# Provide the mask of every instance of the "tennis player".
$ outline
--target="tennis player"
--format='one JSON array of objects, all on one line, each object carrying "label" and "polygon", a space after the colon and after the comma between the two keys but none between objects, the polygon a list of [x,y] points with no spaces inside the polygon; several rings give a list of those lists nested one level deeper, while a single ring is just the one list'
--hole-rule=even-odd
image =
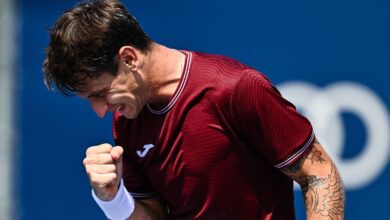
[{"label": "tennis player", "polygon": [[92,196],[108,218],[115,220],[132,219],[171,219],[286,220],[295,219],[293,191],[293,179],[299,183],[305,198],[307,219],[344,219],[344,188],[337,168],[316,138],[310,122],[296,111],[294,105],[287,101],[263,74],[256,70],[227,57],[165,47],[150,39],[144,32],[135,19],[122,4],[114,0],[101,0],[82,3],[67,11],[59,17],[50,32],[50,42],[47,49],[47,57],[44,63],[45,81],[50,89],[57,89],[67,95],[76,95],[89,101],[97,116],[104,117],[109,111],[114,112],[113,125],[114,145],[106,143],[88,148],[84,163],[92,188]]}]

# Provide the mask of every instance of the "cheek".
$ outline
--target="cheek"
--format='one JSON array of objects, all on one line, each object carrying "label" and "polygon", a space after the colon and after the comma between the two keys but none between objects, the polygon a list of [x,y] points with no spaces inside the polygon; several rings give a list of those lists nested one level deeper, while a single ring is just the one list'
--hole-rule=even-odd
[{"label": "cheek", "polygon": [[110,94],[112,95],[107,95],[107,101],[111,104],[132,104],[136,101],[135,100],[131,95],[127,94]]},{"label": "cheek", "polygon": [[137,99],[137,98],[126,95],[120,95],[116,96],[113,96],[111,100],[112,100],[111,104],[115,104],[128,106],[127,107],[128,113],[132,115],[137,114],[138,114],[139,110],[140,112],[144,106],[144,104],[141,99]]}]

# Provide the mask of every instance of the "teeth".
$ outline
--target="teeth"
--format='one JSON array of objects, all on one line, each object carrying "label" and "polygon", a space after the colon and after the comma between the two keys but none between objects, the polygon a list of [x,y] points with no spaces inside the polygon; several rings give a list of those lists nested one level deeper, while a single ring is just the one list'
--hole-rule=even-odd
[{"label": "teeth", "polygon": [[116,111],[118,112],[119,116],[122,116],[123,115],[125,110],[125,106],[124,105],[120,105],[122,106],[118,107]]}]

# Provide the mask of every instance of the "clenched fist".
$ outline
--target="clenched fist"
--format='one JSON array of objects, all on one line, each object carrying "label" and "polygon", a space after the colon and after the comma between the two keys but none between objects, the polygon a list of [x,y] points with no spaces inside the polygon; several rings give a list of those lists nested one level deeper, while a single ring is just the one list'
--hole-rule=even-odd
[{"label": "clenched fist", "polygon": [[86,171],[93,189],[97,197],[102,200],[107,201],[112,200],[115,196],[118,190],[118,189],[122,175],[122,162],[123,148],[119,146],[113,147],[109,144],[101,144],[101,145],[89,147],[86,152],[86,157],[83,161]]}]

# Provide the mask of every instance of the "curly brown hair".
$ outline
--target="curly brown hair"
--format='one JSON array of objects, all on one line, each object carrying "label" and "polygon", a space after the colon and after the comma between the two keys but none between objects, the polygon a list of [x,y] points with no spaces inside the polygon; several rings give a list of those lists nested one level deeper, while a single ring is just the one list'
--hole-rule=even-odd
[{"label": "curly brown hair", "polygon": [[124,5],[114,0],[97,0],[82,3],[71,9],[64,12],[49,31],[50,35],[50,43],[46,50],[47,56],[43,64],[45,84],[52,91],[58,88],[62,94],[69,96],[81,91],[86,78],[98,78],[104,71],[116,75],[118,67],[117,55],[120,48],[125,45],[131,45],[146,54],[151,48],[152,41],[142,29],[136,20],[127,10]]}]

